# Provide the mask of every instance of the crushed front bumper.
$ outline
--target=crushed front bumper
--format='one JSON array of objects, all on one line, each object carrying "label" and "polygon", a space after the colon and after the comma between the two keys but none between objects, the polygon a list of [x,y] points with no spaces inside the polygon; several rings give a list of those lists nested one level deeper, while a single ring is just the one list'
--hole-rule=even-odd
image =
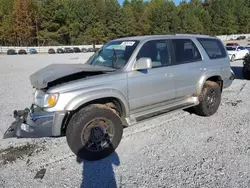
[{"label": "crushed front bumper", "polygon": [[65,117],[65,112],[46,112],[41,109],[42,108],[35,107],[32,105],[30,109],[21,110],[17,111],[15,110],[13,113],[15,120],[5,133],[4,138],[18,137],[21,138],[36,138],[45,137],[60,136],[61,134],[61,129],[64,117]]}]

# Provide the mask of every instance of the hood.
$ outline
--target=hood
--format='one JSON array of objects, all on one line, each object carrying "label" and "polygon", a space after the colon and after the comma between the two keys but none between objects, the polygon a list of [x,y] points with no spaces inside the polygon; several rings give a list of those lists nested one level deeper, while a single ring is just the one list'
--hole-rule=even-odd
[{"label": "hood", "polygon": [[100,66],[95,66],[87,64],[52,64],[39,70],[30,76],[30,81],[33,87],[38,88],[36,89],[41,89],[54,86],[55,85],[75,80],[83,78],[90,76],[94,76],[99,74],[103,74],[107,72],[112,72],[116,70],[112,68]]}]

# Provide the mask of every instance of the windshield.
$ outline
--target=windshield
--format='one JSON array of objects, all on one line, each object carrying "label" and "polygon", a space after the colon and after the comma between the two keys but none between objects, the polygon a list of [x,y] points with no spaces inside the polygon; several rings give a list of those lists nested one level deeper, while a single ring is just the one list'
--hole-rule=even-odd
[{"label": "windshield", "polygon": [[225,48],[229,51],[235,51],[236,48],[234,47],[227,47]]},{"label": "windshield", "polygon": [[112,41],[107,43],[98,51],[88,60],[87,64],[109,67],[117,69],[123,68],[127,63],[127,62],[131,56],[137,46],[139,42],[140,41],[123,40],[125,41]]}]

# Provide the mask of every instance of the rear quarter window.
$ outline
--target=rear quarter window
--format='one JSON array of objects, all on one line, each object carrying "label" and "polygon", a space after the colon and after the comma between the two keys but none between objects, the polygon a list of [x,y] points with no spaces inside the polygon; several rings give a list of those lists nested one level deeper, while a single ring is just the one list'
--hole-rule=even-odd
[{"label": "rear quarter window", "polygon": [[223,45],[219,40],[215,39],[201,38],[197,38],[197,39],[200,43],[208,55],[210,59],[214,59],[225,58],[227,55],[225,49]]}]

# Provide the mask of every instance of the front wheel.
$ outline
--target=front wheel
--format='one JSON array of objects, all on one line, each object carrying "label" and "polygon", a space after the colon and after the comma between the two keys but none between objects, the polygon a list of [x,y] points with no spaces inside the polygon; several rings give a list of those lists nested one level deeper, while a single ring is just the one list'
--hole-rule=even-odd
[{"label": "front wheel", "polygon": [[108,156],[113,153],[118,146],[122,138],[123,130],[122,122],[119,116],[110,108],[104,105],[94,104],[81,109],[78,113],[74,114],[68,125],[66,133],[67,142],[70,148],[73,152],[78,157],[85,160],[92,161],[99,160]]},{"label": "front wheel", "polygon": [[221,100],[221,90],[219,85],[215,82],[210,81],[206,81],[202,91],[199,97],[199,101],[200,103],[198,106],[194,107],[194,113],[201,116],[211,116],[216,113],[219,107]]}]

